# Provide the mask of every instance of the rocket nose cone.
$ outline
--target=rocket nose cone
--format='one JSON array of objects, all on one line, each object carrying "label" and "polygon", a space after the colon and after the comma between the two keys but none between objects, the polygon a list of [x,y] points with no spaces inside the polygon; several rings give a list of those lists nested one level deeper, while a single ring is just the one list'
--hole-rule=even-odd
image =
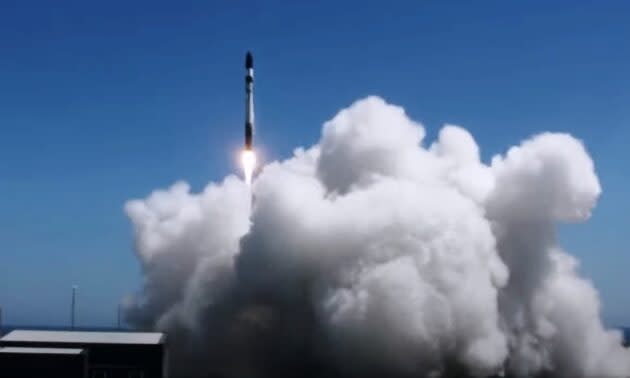
[{"label": "rocket nose cone", "polygon": [[247,69],[253,68],[253,57],[251,53],[251,52],[248,51],[246,55],[245,66],[246,70]]}]

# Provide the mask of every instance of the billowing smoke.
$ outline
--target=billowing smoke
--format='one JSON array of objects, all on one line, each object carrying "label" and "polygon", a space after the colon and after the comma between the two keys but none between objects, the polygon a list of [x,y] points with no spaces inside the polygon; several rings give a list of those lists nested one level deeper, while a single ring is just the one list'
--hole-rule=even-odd
[{"label": "billowing smoke", "polygon": [[512,376],[597,377],[630,376],[630,352],[622,347],[621,333],[605,330],[600,319],[600,300],[592,284],[577,274],[578,262],[557,245],[555,226],[561,222],[580,222],[588,219],[601,191],[592,162],[581,142],[566,134],[542,133],[493,158],[489,166],[480,161],[479,147],[465,129],[447,124],[433,144],[423,143],[424,128],[406,115],[403,109],[371,96],[353,104],[324,125],[320,142],[308,149],[297,149],[291,159],[265,165],[251,188],[234,175],[209,185],[200,193],[191,193],[188,184],[180,182],[145,199],[127,202],[126,211],[135,228],[136,250],[145,274],[145,285],[129,306],[128,319],[140,327],[161,329],[169,332],[172,373],[182,377],[288,377],[346,377],[489,376],[503,371]]}]

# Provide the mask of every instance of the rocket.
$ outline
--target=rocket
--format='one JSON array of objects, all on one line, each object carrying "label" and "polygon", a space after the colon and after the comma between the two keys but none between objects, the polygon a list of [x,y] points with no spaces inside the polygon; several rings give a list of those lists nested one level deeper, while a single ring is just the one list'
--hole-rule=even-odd
[{"label": "rocket", "polygon": [[245,62],[246,75],[245,78],[246,105],[245,114],[245,150],[252,150],[254,126],[254,114],[253,91],[254,78],[253,61],[252,53],[248,51],[246,55]]}]

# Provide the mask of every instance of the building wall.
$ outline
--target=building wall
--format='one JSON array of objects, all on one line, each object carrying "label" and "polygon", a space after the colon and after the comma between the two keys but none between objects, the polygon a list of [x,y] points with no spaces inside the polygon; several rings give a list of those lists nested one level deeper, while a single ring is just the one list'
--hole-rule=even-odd
[{"label": "building wall", "polygon": [[64,348],[78,348],[88,350],[88,378],[165,378],[168,374],[164,369],[165,352],[164,345],[98,344],[51,343],[14,341],[2,341],[0,346]]},{"label": "building wall", "polygon": [[39,354],[35,353],[31,354],[21,353],[0,353],[0,375],[4,378],[38,378],[47,377],[84,378],[88,378],[87,359],[85,354],[72,355],[50,354]]}]

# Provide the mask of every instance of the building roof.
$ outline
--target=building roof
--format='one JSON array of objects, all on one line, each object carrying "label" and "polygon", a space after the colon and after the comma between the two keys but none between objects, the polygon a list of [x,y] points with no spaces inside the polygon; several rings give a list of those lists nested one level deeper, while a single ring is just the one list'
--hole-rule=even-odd
[{"label": "building roof", "polygon": [[152,333],[146,332],[90,332],[68,331],[46,331],[24,330],[14,330],[0,339],[0,342],[23,342],[46,343],[91,344],[129,344],[144,345],[163,344],[165,334],[156,332]]},{"label": "building roof", "polygon": [[78,355],[83,353],[83,349],[57,348],[40,348],[18,347],[5,347],[0,349],[0,353],[21,354],[46,354],[59,355],[63,354],[72,355]]}]

